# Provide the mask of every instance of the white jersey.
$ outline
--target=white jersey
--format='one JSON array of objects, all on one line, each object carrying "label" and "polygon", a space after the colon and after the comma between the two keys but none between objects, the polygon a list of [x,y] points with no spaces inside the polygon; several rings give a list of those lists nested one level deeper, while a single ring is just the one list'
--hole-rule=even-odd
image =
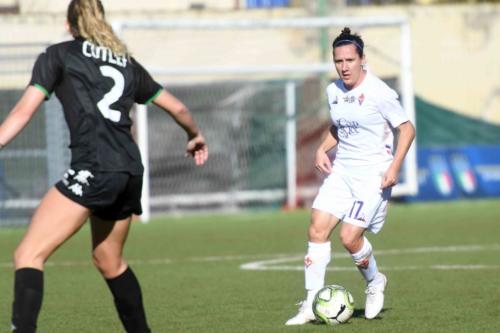
[{"label": "white jersey", "polygon": [[393,159],[392,153],[394,142],[393,129],[409,120],[399,102],[397,93],[381,80],[368,71],[363,81],[358,87],[348,91],[340,79],[332,83],[327,87],[327,94],[331,117],[338,134],[338,146],[333,165],[334,170],[342,172],[346,171],[360,173],[384,173]]}]

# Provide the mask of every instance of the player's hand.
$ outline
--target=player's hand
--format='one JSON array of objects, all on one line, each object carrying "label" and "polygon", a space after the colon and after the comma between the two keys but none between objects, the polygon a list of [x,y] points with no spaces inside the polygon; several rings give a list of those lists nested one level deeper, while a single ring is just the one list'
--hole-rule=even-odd
[{"label": "player's hand", "polygon": [[395,170],[394,168],[390,167],[389,168],[384,174],[382,179],[381,188],[384,189],[396,185],[398,181],[399,170]]},{"label": "player's hand", "polygon": [[194,158],[195,164],[199,166],[204,164],[208,158],[208,149],[206,145],[204,137],[200,133],[192,138],[188,140],[186,151],[186,156],[190,155]]},{"label": "player's hand", "polygon": [[322,149],[318,149],[316,153],[315,164],[315,169],[323,173],[329,174],[332,172],[332,168],[330,159],[326,152],[325,153]]}]

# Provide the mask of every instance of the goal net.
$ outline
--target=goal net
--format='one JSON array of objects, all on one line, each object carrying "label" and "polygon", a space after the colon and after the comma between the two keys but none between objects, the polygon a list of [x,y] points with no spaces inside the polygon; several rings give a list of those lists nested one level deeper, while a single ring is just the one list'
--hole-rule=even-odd
[{"label": "goal net", "polygon": [[[180,20],[116,21],[113,25],[130,47],[133,53],[153,75],[190,108],[203,131],[209,145],[210,157],[205,167],[197,168],[184,155],[185,134],[161,112],[152,112],[143,106],[137,107],[137,136],[149,176],[143,195],[145,212],[144,221],[149,218],[149,207],[154,213],[196,208],[203,209],[231,209],[267,205],[294,207],[310,204],[322,179],[313,171],[314,152],[330,123],[325,93],[326,84],[337,78],[331,59],[330,42],[345,25],[364,37],[369,68],[399,92],[404,107],[414,123],[414,98],[412,82],[410,32],[406,17],[360,17],[296,18],[241,20]],[[408,154],[401,176],[401,182],[394,188],[393,195],[409,195],[417,192],[415,146]]]}]

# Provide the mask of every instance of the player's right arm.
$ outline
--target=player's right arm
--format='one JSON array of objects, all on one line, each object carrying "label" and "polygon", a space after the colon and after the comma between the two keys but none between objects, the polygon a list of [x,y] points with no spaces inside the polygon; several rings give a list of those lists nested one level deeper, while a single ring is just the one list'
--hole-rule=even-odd
[{"label": "player's right arm", "polygon": [[324,173],[331,173],[332,169],[331,162],[327,152],[336,147],[338,143],[337,129],[333,124],[329,129],[325,138],[320,145],[316,151],[315,160],[315,168],[320,171]]},{"label": "player's right arm", "polygon": [[188,141],[186,149],[186,152],[194,158],[196,165],[200,165],[204,164],[208,157],[208,149],[206,145],[205,140],[191,113],[185,105],[174,96],[164,89],[159,94],[153,101],[153,103],[161,108],[165,111],[184,129],[188,136]]},{"label": "player's right arm", "polygon": [[29,86],[20,99],[0,126],[0,144],[3,146],[7,145],[14,137],[22,131],[22,130],[29,122],[38,108],[44,100],[46,96],[44,92],[34,86]]},{"label": "player's right arm", "polygon": [[62,59],[65,57],[60,54],[60,45],[54,45],[47,48],[45,52],[41,53],[38,57],[34,65],[30,82],[28,87],[20,99],[0,126],[0,144],[5,145],[9,143],[16,135],[20,133],[29,122],[44,100],[48,99],[56,84],[62,72]]}]

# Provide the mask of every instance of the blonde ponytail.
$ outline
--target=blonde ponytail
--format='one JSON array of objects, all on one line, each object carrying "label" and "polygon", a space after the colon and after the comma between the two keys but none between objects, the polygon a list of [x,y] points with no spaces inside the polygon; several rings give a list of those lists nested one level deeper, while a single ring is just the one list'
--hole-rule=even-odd
[{"label": "blonde ponytail", "polygon": [[109,47],[115,55],[128,55],[128,51],[126,46],[116,35],[113,31],[111,26],[107,23],[103,6],[100,0],[72,0],[68,7],[67,19],[70,26],[71,32],[74,37],[81,37],[99,46]]}]

